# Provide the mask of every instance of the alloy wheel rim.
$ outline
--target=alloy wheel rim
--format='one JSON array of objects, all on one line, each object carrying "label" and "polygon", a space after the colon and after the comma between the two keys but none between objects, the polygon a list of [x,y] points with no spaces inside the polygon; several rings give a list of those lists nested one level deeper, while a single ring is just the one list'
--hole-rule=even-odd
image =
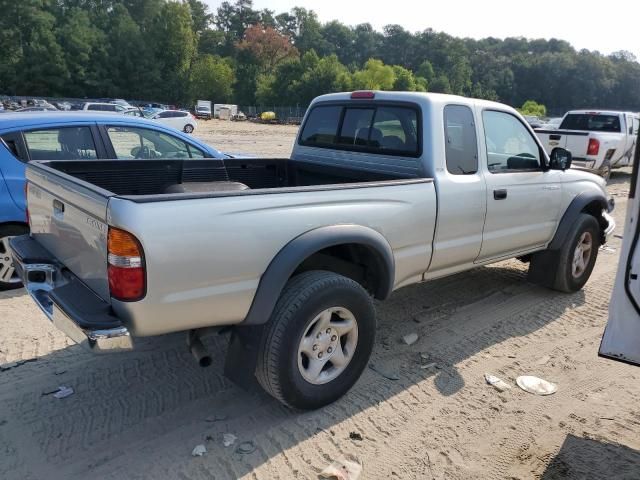
[{"label": "alloy wheel rim", "polygon": [[15,284],[19,283],[20,280],[15,270],[12,257],[9,248],[9,240],[14,237],[10,236],[0,237],[0,282],[4,283]]},{"label": "alloy wheel rim", "polygon": [[582,276],[586,270],[588,266],[593,246],[593,240],[590,232],[583,232],[575,248],[572,263],[572,274],[574,278],[578,278]]},{"label": "alloy wheel rim", "polygon": [[352,312],[343,307],[331,307],[322,311],[311,320],[301,338],[297,354],[297,361],[300,374],[308,382],[315,385],[325,384],[333,380],[343,373],[353,358],[357,346],[358,336],[358,328],[357,321]]}]

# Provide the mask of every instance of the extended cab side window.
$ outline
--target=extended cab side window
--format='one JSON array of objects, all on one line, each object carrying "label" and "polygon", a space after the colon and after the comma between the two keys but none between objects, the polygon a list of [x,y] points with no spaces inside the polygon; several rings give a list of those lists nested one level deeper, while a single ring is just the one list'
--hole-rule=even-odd
[{"label": "extended cab side window", "polygon": [[163,159],[176,158],[205,158],[204,152],[180,139],[165,133],[150,129],[133,127],[108,126],[107,131],[108,135],[118,159],[140,159],[159,158]]},{"label": "extended cab side window", "polygon": [[506,112],[484,110],[483,116],[488,168],[491,173],[505,173],[537,170],[541,169],[541,154],[538,145],[530,133],[517,117]]},{"label": "extended cab side window", "polygon": [[27,131],[24,132],[24,138],[29,154],[31,160],[62,160],[85,159],[97,159],[96,148],[92,134],[89,127],[64,127],[62,128],[57,128]]},{"label": "extended cab side window", "polygon": [[449,173],[457,175],[475,174],[478,169],[478,158],[476,129],[471,109],[467,106],[455,105],[447,105],[444,110],[446,163]]}]

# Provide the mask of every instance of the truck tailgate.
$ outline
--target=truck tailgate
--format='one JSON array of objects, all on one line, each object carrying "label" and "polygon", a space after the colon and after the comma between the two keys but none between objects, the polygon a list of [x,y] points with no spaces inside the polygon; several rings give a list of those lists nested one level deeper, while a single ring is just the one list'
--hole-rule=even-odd
[{"label": "truck tailgate", "polygon": [[38,165],[29,165],[27,172],[28,187],[27,194],[32,237],[103,300],[110,301],[107,269],[107,235],[106,212],[110,193],[105,191],[97,192],[96,188],[76,179],[58,174],[52,169]]}]

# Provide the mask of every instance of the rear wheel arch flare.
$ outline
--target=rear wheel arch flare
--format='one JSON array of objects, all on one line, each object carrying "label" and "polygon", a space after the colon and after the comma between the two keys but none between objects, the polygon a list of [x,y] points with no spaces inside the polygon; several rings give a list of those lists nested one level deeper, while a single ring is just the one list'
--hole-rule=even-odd
[{"label": "rear wheel arch flare", "polygon": [[336,272],[359,281],[347,271],[348,265],[353,263],[349,255],[364,255],[365,262],[370,262],[369,278],[361,279],[360,283],[367,288],[375,298],[384,299],[391,293],[394,284],[395,264],[392,249],[383,235],[373,229],[358,225],[337,225],[318,228],[307,232],[292,240],[280,250],[271,262],[262,276],[248,314],[242,324],[247,325],[255,325],[264,323],[268,320],[280,294],[288,280],[295,275],[318,267],[318,262],[332,258]]}]

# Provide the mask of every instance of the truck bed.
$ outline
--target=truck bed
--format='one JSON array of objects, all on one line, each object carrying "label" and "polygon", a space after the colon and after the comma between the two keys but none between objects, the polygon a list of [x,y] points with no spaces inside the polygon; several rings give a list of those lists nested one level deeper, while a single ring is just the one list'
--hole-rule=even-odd
[{"label": "truck bed", "polygon": [[232,191],[218,191],[213,188],[209,191],[203,191],[182,193],[181,198],[200,198],[204,196],[223,196],[243,194],[252,194],[253,190],[276,189],[288,189],[294,187],[316,187],[324,185],[356,184],[413,178],[401,173],[394,174],[382,173],[291,161],[287,159],[256,159],[226,159],[222,162],[210,159],[124,160],[59,161],[39,162],[43,165],[98,187],[111,194],[126,197],[140,201],[160,201],[175,197],[175,193],[168,193],[177,185],[207,182],[236,182],[246,185],[249,189]]}]

